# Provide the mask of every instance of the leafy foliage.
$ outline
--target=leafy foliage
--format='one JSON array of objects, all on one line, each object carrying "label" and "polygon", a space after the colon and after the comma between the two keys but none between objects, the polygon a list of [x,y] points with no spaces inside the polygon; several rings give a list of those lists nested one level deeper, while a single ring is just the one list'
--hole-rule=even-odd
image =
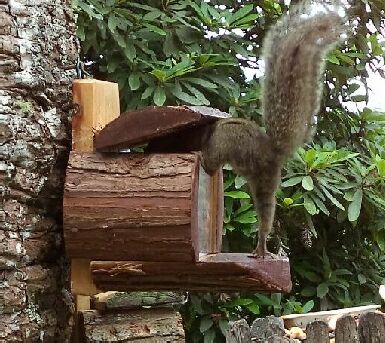
[{"label": "leafy foliage", "polygon": [[[356,0],[349,9],[351,31],[346,44],[328,55],[323,105],[318,118],[318,132],[312,144],[299,149],[287,165],[283,175],[282,186],[277,195],[278,201],[276,229],[279,246],[289,254],[292,266],[294,290],[290,296],[277,295],[237,295],[230,298],[225,295],[192,295],[189,304],[182,309],[191,342],[221,342],[229,320],[242,316],[251,319],[258,315],[306,312],[312,309],[323,309],[368,303],[377,297],[377,285],[383,281],[385,266],[385,191],[384,187],[385,167],[385,117],[383,113],[363,107],[368,98],[367,80],[369,71],[384,74],[384,40],[381,34],[385,28],[385,2],[377,0]],[[257,76],[248,81],[244,71],[259,68],[260,50],[266,30],[287,8],[282,1],[266,0],[258,3],[248,0],[233,1],[173,0],[135,1],[117,0],[73,0],[73,5],[78,14],[78,34],[81,40],[83,59],[93,62],[92,71],[97,78],[114,80],[119,83],[123,108],[127,110],[150,105],[171,105],[180,104],[209,105],[229,112],[234,116],[248,117],[259,121],[259,105],[260,85]],[[258,221],[244,179],[225,169],[225,187],[224,249],[230,251],[251,251]]]}]

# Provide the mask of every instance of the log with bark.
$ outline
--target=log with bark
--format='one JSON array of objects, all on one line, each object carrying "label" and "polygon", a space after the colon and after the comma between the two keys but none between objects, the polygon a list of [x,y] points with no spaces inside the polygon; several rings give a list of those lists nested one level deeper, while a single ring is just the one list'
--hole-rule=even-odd
[{"label": "log with bark", "polygon": [[78,153],[72,152],[69,160],[64,195],[64,230],[67,255],[73,258],[87,258],[91,260],[133,260],[156,261],[196,261],[199,252],[215,252],[220,250],[222,230],[222,176],[217,177],[214,185],[212,178],[200,176],[198,157],[194,154],[118,154]]},{"label": "log with bark", "polygon": [[82,342],[96,343],[103,342],[131,342],[144,343],[167,342],[181,343],[185,341],[181,315],[173,309],[143,309],[141,310],[117,313],[113,313],[101,314],[97,311],[93,310],[81,311],[79,316],[81,331],[81,336],[80,338]]}]

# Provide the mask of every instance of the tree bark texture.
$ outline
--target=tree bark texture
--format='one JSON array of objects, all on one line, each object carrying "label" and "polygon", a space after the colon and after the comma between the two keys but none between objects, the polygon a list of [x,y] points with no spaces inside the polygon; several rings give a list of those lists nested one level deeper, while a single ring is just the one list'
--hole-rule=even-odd
[{"label": "tree bark texture", "polygon": [[69,134],[69,113],[71,106],[71,85],[78,48],[75,32],[75,20],[67,0],[0,0],[0,204],[0,342],[65,342],[69,340],[72,302],[68,290],[69,286],[64,257],[61,220],[61,201],[65,168],[70,145]]},{"label": "tree bark texture", "polygon": [[82,341],[90,343],[109,342],[156,343],[165,342],[180,343],[185,342],[182,321],[179,313],[172,309],[153,309],[145,309],[123,313],[111,313],[101,314],[97,311],[91,310],[81,312],[80,319],[83,334]]}]

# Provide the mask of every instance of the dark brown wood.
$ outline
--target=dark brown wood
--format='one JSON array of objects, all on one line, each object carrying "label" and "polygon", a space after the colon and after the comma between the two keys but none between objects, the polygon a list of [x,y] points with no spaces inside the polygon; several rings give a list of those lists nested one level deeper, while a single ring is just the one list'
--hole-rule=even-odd
[{"label": "dark brown wood", "polygon": [[359,342],[358,340],[358,336],[357,325],[354,318],[353,317],[349,315],[350,316],[345,316],[338,319],[336,323],[335,336],[335,342],[338,343],[355,343]]},{"label": "dark brown wood", "polygon": [[80,313],[81,335],[84,342],[92,343],[107,342],[127,342],[140,343],[171,342],[180,343],[185,342],[184,333],[181,316],[177,311],[170,309],[153,308],[126,312],[124,313],[109,313],[101,314],[94,310],[82,311]]},{"label": "dark brown wood", "polygon": [[96,286],[102,290],[128,291],[133,290],[185,290],[208,291],[262,291],[289,292],[291,289],[290,268],[288,259],[284,258],[257,258],[249,257],[249,254],[227,253],[220,253],[201,257],[199,262],[195,263],[181,262],[156,262],[134,261],[91,261],[91,272]]},{"label": "dark brown wood", "polygon": [[[126,148],[145,143],[168,135],[177,134],[178,131],[190,129],[197,126],[202,126],[213,122],[221,118],[229,117],[229,114],[220,111],[209,107],[199,106],[162,106],[158,107],[149,107],[136,111],[123,113],[99,132],[95,138],[95,146],[97,150],[103,151]],[[168,141],[159,141],[156,145],[161,146],[163,143],[166,150],[170,152],[170,146],[179,147],[183,151],[188,151],[182,142],[190,144],[188,139],[183,139],[184,136],[179,135],[178,144],[172,144]],[[199,137],[194,130],[189,137]],[[193,151],[194,143],[188,148]],[[183,134],[185,135],[189,134],[189,130]],[[160,151],[158,147],[157,151]]]},{"label": "dark brown wood", "polygon": [[359,338],[360,343],[385,343],[385,319],[384,314],[380,313],[370,312],[372,313],[367,313],[361,316],[359,322],[358,328]]},{"label": "dark brown wood", "polygon": [[328,326],[325,322],[319,321],[315,321],[310,323],[306,326],[306,343],[327,343],[330,341],[329,338],[329,330]]},{"label": "dark brown wood", "polygon": [[198,188],[197,169],[197,158],[194,154],[179,155],[109,154],[104,156],[90,153],[71,153],[67,169],[64,197],[64,231],[67,254],[73,258],[110,259],[136,259],[170,261],[180,260],[185,261],[194,261],[198,253],[197,243],[192,232],[198,228],[191,226],[192,209],[197,200],[193,191]]},{"label": "dark brown wood", "polygon": [[[198,222],[201,230],[200,237],[211,246],[211,224],[220,225],[212,230],[222,232],[222,222],[212,221],[210,217],[218,215],[216,211],[207,214],[201,219],[204,209],[208,207],[217,207],[220,213],[223,204],[221,186],[217,186],[217,204],[210,204],[212,194],[207,191],[205,206],[198,207],[199,187],[208,189],[211,181],[209,177],[198,182],[200,165],[196,154],[158,154],[154,155],[138,154],[122,154],[76,153],[72,152],[69,159],[64,195],[64,233],[67,254],[73,258],[82,258],[94,260],[136,260],[159,261],[196,261],[200,251],[206,251],[199,246]],[[220,240],[215,244],[216,250],[220,250]],[[219,176],[215,182],[223,182]]]}]

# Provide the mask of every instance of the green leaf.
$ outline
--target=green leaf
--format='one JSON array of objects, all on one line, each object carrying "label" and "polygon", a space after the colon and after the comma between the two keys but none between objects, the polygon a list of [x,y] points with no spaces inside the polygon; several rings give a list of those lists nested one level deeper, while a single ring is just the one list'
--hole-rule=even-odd
[{"label": "green leaf", "polygon": [[314,215],[318,212],[316,207],[314,203],[310,197],[306,195],[304,195],[304,206],[307,211],[310,215]]},{"label": "green leaf", "polygon": [[238,215],[248,210],[253,207],[253,205],[249,203],[246,203],[242,204],[240,208],[233,213],[236,215]]},{"label": "green leaf", "polygon": [[117,32],[112,35],[113,37],[121,48],[125,48],[127,47],[127,43],[126,38],[121,35]]},{"label": "green leaf", "polygon": [[359,189],[354,193],[352,201],[349,206],[348,209],[348,220],[351,222],[353,222],[357,220],[360,214],[361,209],[362,201],[363,194],[362,189]]},{"label": "green leaf", "polygon": [[204,332],[204,339],[203,343],[214,343],[214,341],[216,334],[215,330],[212,328],[210,328],[210,329]]},{"label": "green leaf", "polygon": [[207,80],[201,79],[199,78],[190,77],[182,79],[190,82],[193,83],[194,83],[208,89],[216,89],[217,87],[217,85],[216,84],[211,82]]},{"label": "green leaf", "polygon": [[351,100],[355,102],[363,102],[367,100],[367,96],[365,95],[354,95],[356,96],[351,96]]},{"label": "green leaf", "polygon": [[284,198],[283,203],[284,205],[288,207],[289,206],[294,203],[293,199],[291,198]]},{"label": "green leaf", "polygon": [[230,308],[238,306],[245,306],[250,304],[253,303],[253,300],[248,298],[235,298],[223,305],[225,306],[223,307]]},{"label": "green leaf", "polygon": [[261,16],[258,14],[250,14],[241,19],[236,21],[231,24],[231,28],[239,28],[246,27],[251,24],[249,23],[257,19],[257,18]]},{"label": "green leaf", "polygon": [[134,73],[130,75],[128,80],[130,89],[133,90],[137,90],[140,86],[140,74],[138,73]]},{"label": "green leaf", "polygon": [[126,56],[128,60],[132,62],[136,56],[136,49],[134,45],[129,43],[128,43],[124,50],[123,49],[125,56]]},{"label": "green leaf", "polygon": [[221,319],[218,321],[218,325],[220,329],[223,336],[226,337],[227,333],[229,329],[229,324],[227,320]]},{"label": "green leaf", "polygon": [[213,320],[209,317],[205,316],[201,318],[200,325],[200,332],[203,333],[209,329],[213,326]]},{"label": "green leaf", "polygon": [[207,99],[202,92],[201,92],[196,88],[187,83],[184,83],[185,87],[200,101],[200,105],[210,105],[210,103]]},{"label": "green leaf", "polygon": [[166,36],[168,34],[165,31],[154,25],[147,23],[143,23],[143,25],[149,29],[149,30],[162,36]]},{"label": "green leaf", "polygon": [[325,283],[321,283],[321,284],[317,286],[317,297],[322,298],[324,298],[326,294],[327,294],[329,290],[329,286]]},{"label": "green leaf", "polygon": [[182,90],[182,89],[179,83],[177,83],[171,89],[171,93],[177,98],[185,102],[186,103],[193,105],[200,105],[202,104],[200,100],[195,97],[190,95]]},{"label": "green leaf", "polygon": [[345,209],[343,205],[334,197],[332,195],[322,184],[321,187],[321,188],[324,193],[329,200],[337,207],[344,211],[345,211]]},{"label": "green leaf", "polygon": [[254,302],[245,306],[249,311],[255,315],[261,314],[260,313],[260,309],[259,305]]},{"label": "green leaf", "polygon": [[307,297],[313,297],[316,293],[316,288],[311,286],[306,286],[306,287],[302,289],[301,294],[302,296]]},{"label": "green leaf", "polygon": [[202,299],[200,297],[193,295],[191,295],[190,298],[191,303],[193,307],[193,308],[198,314],[203,315],[204,313],[202,306]]},{"label": "green leaf", "polygon": [[164,89],[158,86],[155,90],[154,93],[153,98],[154,102],[157,106],[161,106],[165,103],[166,99],[166,95]]},{"label": "green leaf", "polygon": [[234,184],[236,189],[239,189],[247,183],[247,181],[244,177],[240,176],[237,175],[235,178]]},{"label": "green leaf", "polygon": [[315,203],[318,208],[329,217],[330,213],[328,209],[326,207],[322,200],[317,195],[313,194],[309,194],[309,195]]},{"label": "green leaf", "polygon": [[154,91],[155,87],[151,86],[150,86],[148,87],[147,87],[145,91],[143,93],[141,97],[142,100],[144,100],[150,97]]},{"label": "green leaf", "polygon": [[362,274],[358,274],[358,280],[360,284],[365,284],[367,281],[366,277]]},{"label": "green leaf", "polygon": [[240,215],[234,218],[234,221],[237,222],[244,224],[248,224],[257,223],[256,212],[253,210],[242,213],[241,215]]},{"label": "green leaf", "polygon": [[111,32],[114,33],[116,28],[118,24],[118,23],[116,19],[115,15],[111,14],[108,18],[108,27]]},{"label": "green leaf", "polygon": [[331,63],[338,65],[340,65],[339,59],[333,54],[329,54],[326,59]]},{"label": "green leaf", "polygon": [[303,309],[303,313],[307,313],[313,309],[314,305],[314,301],[312,300],[311,300],[307,302],[303,305],[302,311]]},{"label": "green leaf", "polygon": [[298,184],[302,182],[303,176],[298,176],[290,178],[281,184],[281,187],[290,187]]},{"label": "green leaf", "polygon": [[380,159],[380,160],[376,162],[377,169],[379,174],[381,177],[385,177],[385,159]]},{"label": "green leaf", "polygon": [[143,16],[143,20],[148,21],[152,21],[162,15],[162,12],[158,10],[154,10],[156,11],[152,11],[147,13]]},{"label": "green leaf", "polygon": [[250,4],[242,7],[231,16],[229,21],[229,25],[230,25],[236,21],[244,17],[253,10],[253,6],[254,5]]},{"label": "green leaf", "polygon": [[229,192],[224,192],[224,196],[236,199],[249,199],[250,197],[250,195],[245,192],[241,191],[227,191]]},{"label": "green leaf", "polygon": [[305,176],[302,180],[302,187],[306,190],[310,191],[313,190],[314,187],[313,180],[311,177],[312,176]]}]

